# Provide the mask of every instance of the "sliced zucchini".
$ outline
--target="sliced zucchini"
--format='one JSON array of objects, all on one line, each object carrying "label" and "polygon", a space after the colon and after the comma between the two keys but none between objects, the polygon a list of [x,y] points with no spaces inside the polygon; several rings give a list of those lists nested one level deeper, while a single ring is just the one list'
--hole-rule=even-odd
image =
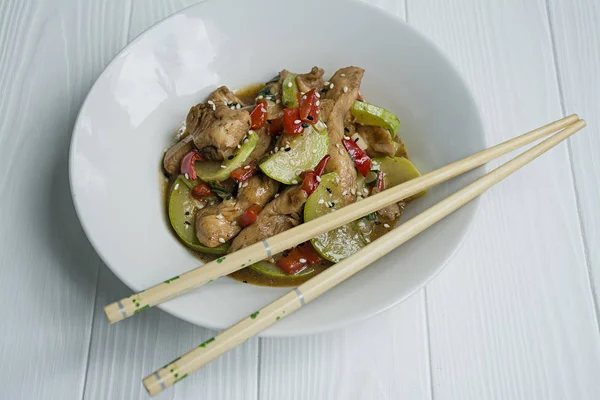
[{"label": "sliced zucchini", "polygon": [[168,211],[169,219],[174,230],[182,242],[191,249],[205,253],[219,255],[226,254],[229,247],[229,243],[224,244],[213,248],[202,245],[198,240],[195,233],[195,220],[198,209],[197,207],[198,203],[191,195],[191,189],[188,181],[183,176],[179,176],[173,183],[170,189]]},{"label": "sliced zucchini", "polygon": [[284,272],[274,264],[266,261],[262,261],[251,265],[250,268],[255,271],[264,275],[275,278],[297,278],[306,275],[314,273],[314,268],[309,266],[300,272],[296,274],[291,275]]},{"label": "sliced zucchini", "polygon": [[382,108],[365,102],[355,101],[351,108],[351,113],[355,118],[357,122],[363,125],[370,125],[382,127],[388,129],[392,137],[396,136],[399,132],[400,126],[400,121],[394,114],[387,110]]},{"label": "sliced zucchini", "polygon": [[296,80],[297,74],[289,74],[284,80],[282,86],[282,101],[284,106],[288,108],[298,108],[299,106],[298,102],[297,95],[299,91]]},{"label": "sliced zucchini", "polygon": [[[408,159],[401,157],[382,157],[380,158],[373,158],[373,168],[377,168],[383,172],[384,172],[384,178],[385,188],[389,188],[403,183],[407,181],[422,176],[418,170]],[[408,198],[408,200],[413,200],[426,194],[426,190]]]},{"label": "sliced zucchini", "polygon": [[[312,245],[322,257],[332,262],[336,263],[353,254],[366,245],[365,239],[356,226],[356,222],[351,223],[317,236],[311,240]],[[322,176],[319,187],[310,195],[306,202],[304,210],[304,220],[307,222],[338,209],[343,206],[343,200],[342,191],[338,183],[336,183],[337,173],[330,173]]]},{"label": "sliced zucchini", "polygon": [[297,172],[302,172],[314,168],[324,156],[328,154],[329,139],[327,130],[318,131],[310,125],[301,135],[293,136],[290,142],[291,151],[279,151],[270,156],[268,159],[259,165],[260,169],[271,178],[287,185],[296,184],[302,179],[298,177]]}]

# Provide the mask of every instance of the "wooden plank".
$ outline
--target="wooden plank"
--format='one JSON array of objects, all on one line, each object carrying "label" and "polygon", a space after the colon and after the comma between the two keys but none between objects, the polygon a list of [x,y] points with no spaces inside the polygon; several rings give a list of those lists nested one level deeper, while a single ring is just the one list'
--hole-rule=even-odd
[{"label": "wooden plank", "polygon": [[[402,304],[374,318],[338,331],[306,337],[285,339],[261,339],[260,380],[260,400],[345,399],[430,399],[429,362],[424,292],[420,291]],[[370,0],[366,2],[404,19],[405,1],[381,0]]]},{"label": "wooden plank", "polygon": [[[107,268],[101,268],[94,320],[88,375],[85,395],[85,399],[148,399],[147,395],[141,383],[143,377],[212,336],[216,332],[187,323],[155,309],[113,326],[108,325],[102,306],[131,293]],[[253,339],[217,360],[160,395],[156,399],[195,398],[218,399],[252,399],[257,397],[257,377],[258,339]],[[132,40],[144,30],[165,17],[196,1],[133,0],[128,39]]]},{"label": "wooden plank", "polygon": [[81,102],[99,72],[124,43],[124,31],[129,5],[125,2],[60,0],[51,2],[32,0],[9,0],[0,2],[0,135],[0,228],[0,301],[5,305],[0,312],[0,370],[2,399],[81,399],[83,389],[98,268],[101,262],[85,237],[75,213],[69,191],[67,158],[72,127]]},{"label": "wooden plank", "polygon": [[[124,297],[131,291],[106,268],[101,268],[90,355],[89,370],[85,392],[85,399],[148,399],[147,394],[141,383],[141,379],[163,365],[207,339],[214,336],[216,332],[180,320],[158,309],[152,309],[126,321],[113,325],[108,325],[102,307],[115,299]],[[231,400],[256,398],[257,382],[258,339],[253,339],[230,352],[156,397],[158,399],[181,399],[194,398]]]},{"label": "wooden plank", "polygon": [[600,312],[600,229],[600,158],[597,153],[600,148],[600,122],[599,118],[600,102],[600,75],[598,67],[600,59],[600,3],[593,0],[580,0],[572,2],[549,0],[549,14],[554,42],[563,112],[569,113],[578,112],[582,118],[588,118],[589,125],[586,130],[569,141],[571,161],[577,193],[579,216],[585,240],[588,266],[590,270],[592,289],[595,295],[597,320]]},{"label": "wooden plank", "polygon": [[[567,147],[563,146],[552,151],[484,196],[478,218],[465,245],[446,269],[427,287],[434,397],[441,399],[593,399],[600,393],[600,348],[580,231]],[[559,117],[561,112],[544,1],[509,0],[501,2],[427,0],[409,3],[410,22],[440,45],[462,72],[473,91],[484,118],[488,141],[495,143]]]}]

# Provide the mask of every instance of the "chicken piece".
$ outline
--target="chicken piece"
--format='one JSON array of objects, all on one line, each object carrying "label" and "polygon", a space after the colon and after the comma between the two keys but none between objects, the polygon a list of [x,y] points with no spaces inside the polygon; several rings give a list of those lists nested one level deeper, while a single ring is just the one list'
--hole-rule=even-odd
[{"label": "chicken piece", "polygon": [[269,100],[267,100],[267,120],[271,120],[283,117],[283,112],[284,108],[281,102],[277,103],[273,101]]},{"label": "chicken piece", "polygon": [[259,215],[255,223],[245,228],[233,241],[229,250],[230,253],[275,235],[300,224],[300,213],[308,196],[305,191],[301,190],[297,185],[288,189],[268,204]]},{"label": "chicken piece", "polygon": [[400,218],[402,214],[402,208],[403,203],[395,203],[381,209],[376,212],[384,221],[394,221]]},{"label": "chicken piece", "polygon": [[246,161],[246,164],[256,161],[262,158],[269,149],[271,145],[273,138],[268,132],[268,124],[263,127],[257,130],[256,133],[258,135],[259,139],[258,143]]},{"label": "chicken piece", "polygon": [[320,105],[319,107],[320,111],[319,115],[322,120],[326,123],[327,123],[330,117],[332,111],[335,104],[335,101],[332,99],[327,99],[321,98],[320,101]]},{"label": "chicken piece", "polygon": [[218,239],[223,239],[223,242],[227,242],[236,236],[242,229],[237,223],[237,219],[247,211],[251,206],[256,204],[262,207],[273,198],[279,188],[279,183],[263,175],[256,175],[246,181],[247,185],[243,186],[239,189],[237,198],[226,200],[215,206],[208,207],[200,211],[197,215],[195,225],[197,239],[204,245],[210,247],[216,247],[223,243]]},{"label": "chicken piece", "polygon": [[366,150],[367,155],[371,157],[383,157],[385,156],[394,157],[396,152],[396,148],[393,143],[390,133],[387,129],[376,126],[368,126],[357,124],[355,124],[356,132],[365,141],[368,146]]},{"label": "chicken piece", "polygon": [[191,135],[189,135],[184,138],[169,148],[165,154],[163,160],[163,166],[166,172],[173,175],[179,172],[181,160],[182,160],[184,156],[195,148]]},{"label": "chicken piece", "polygon": [[250,128],[251,122],[250,114],[245,110],[231,109],[224,105],[213,105],[206,103],[201,103],[191,108],[186,120],[187,129],[192,137],[195,145],[206,160],[218,161],[226,159],[233,154],[241,140],[248,132]]},{"label": "chicken piece", "polygon": [[228,106],[234,104],[236,105],[239,104],[243,107],[245,105],[236,95],[225,86],[222,86],[217,89],[209,96],[208,101],[212,101],[216,105],[223,105]]},{"label": "chicken piece", "polygon": [[326,172],[336,172],[340,177],[341,182],[340,184],[347,194],[342,198],[345,204],[354,203],[356,195],[351,192],[355,192],[357,173],[353,162],[343,145],[342,140],[345,135],[344,127],[347,123],[346,117],[358,94],[362,77],[364,73],[363,69],[356,67],[347,67],[339,70],[334,74],[330,81],[334,85],[333,89],[328,88],[323,97],[324,100],[330,99],[335,101],[328,118],[327,123],[330,141],[329,152],[331,157],[326,168]]},{"label": "chicken piece", "polygon": [[323,87],[324,83],[323,77],[324,71],[323,69],[316,66],[314,66],[309,73],[303,74],[298,74],[296,78],[296,82],[300,91],[305,93],[309,91],[314,88],[320,89],[319,88]]},{"label": "chicken piece", "polygon": [[400,136],[397,135],[393,140],[397,143],[397,149],[395,153],[395,157],[403,157],[408,158],[408,155],[404,144],[400,137]]}]

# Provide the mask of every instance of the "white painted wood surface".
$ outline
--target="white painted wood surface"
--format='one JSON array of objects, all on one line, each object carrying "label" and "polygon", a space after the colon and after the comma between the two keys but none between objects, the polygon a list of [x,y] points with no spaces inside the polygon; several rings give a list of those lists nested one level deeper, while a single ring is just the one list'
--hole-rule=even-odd
[{"label": "white painted wood surface", "polygon": [[[481,212],[464,246],[437,279],[404,303],[368,321],[326,334],[301,338],[252,340],[160,396],[164,399],[461,399],[597,399],[600,395],[600,337],[598,322],[600,282],[600,158],[600,118],[600,3],[594,0],[512,0],[483,2],[475,0],[365,0],[404,19],[436,42],[461,70],[481,107],[489,143],[495,143],[570,112],[578,112],[591,123],[587,130],[511,178],[483,198]],[[157,0],[0,0],[0,291],[0,360],[0,399],[145,399],[141,378],[213,332],[175,319],[157,309],[113,327],[107,325],[101,311],[104,304],[128,291],[102,263],[85,238],[73,210],[67,182],[67,152],[73,121],[87,91],[102,69],[125,44],[158,20],[197,1]]]}]

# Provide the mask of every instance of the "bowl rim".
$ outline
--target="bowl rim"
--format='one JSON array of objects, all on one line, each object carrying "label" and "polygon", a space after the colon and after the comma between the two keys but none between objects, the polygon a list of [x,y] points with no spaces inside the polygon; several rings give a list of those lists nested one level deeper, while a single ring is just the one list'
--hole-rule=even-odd
[{"label": "bowl rim", "polygon": [[[101,71],[90,88],[79,110],[73,126],[69,149],[68,163],[69,167],[69,188],[77,217],[88,240],[103,263],[116,277],[135,293],[144,290],[123,277],[118,271],[109,264],[102,253],[98,250],[100,247],[91,229],[83,216],[82,206],[77,200],[74,175],[75,153],[78,137],[77,132],[81,124],[82,116],[101,79],[114,63],[129,52],[146,34],[156,29],[166,21],[185,13],[191,9],[209,7],[216,3],[216,0],[206,0],[183,8],[161,19],[142,31],[122,48]],[[256,337],[291,337],[318,334],[343,328],[371,318],[401,303],[423,288],[437,276],[448,264],[462,247],[472,231],[475,218],[479,214],[481,203],[481,195],[470,202],[472,209],[470,213],[465,216],[465,224],[459,240],[454,248],[427,278],[406,292],[403,296],[397,297],[384,306],[370,312],[366,311],[357,315],[319,324],[311,327],[295,327],[293,334],[283,331],[268,329],[259,333]],[[451,78],[458,81],[465,90],[466,99],[475,112],[474,118],[480,132],[483,145],[486,149],[489,145],[480,109],[468,83],[454,63],[438,45],[399,16],[390,13],[372,4],[357,0],[333,0],[342,3],[351,3],[355,6],[367,9],[383,18],[391,19],[394,23],[402,25],[439,56],[449,70],[455,75]],[[214,330],[221,330],[227,328],[207,321],[200,324],[166,303],[155,306],[171,315],[191,324]],[[473,170],[481,171],[482,175],[488,172],[488,167],[484,165]]]}]

